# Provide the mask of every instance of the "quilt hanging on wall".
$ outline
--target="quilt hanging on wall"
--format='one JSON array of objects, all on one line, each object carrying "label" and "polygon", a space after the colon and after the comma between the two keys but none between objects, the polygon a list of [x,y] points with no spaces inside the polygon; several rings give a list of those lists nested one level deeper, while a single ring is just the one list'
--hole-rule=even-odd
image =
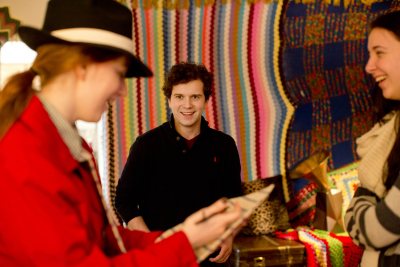
[{"label": "quilt hanging on wall", "polygon": [[372,105],[370,92],[374,85],[373,81],[364,70],[368,57],[367,45],[368,25],[371,20],[380,14],[396,9],[400,9],[400,1],[378,0],[370,0],[334,1],[310,1],[307,5],[298,1],[286,0],[282,11],[282,73],[281,78],[288,95],[295,107],[294,115],[288,131],[287,158],[287,165],[289,169],[322,149],[329,152],[329,170],[336,169],[358,160],[356,152],[356,139],[372,127]]},{"label": "quilt hanging on wall", "polygon": [[236,141],[241,159],[243,180],[248,181],[269,177],[284,173],[285,136],[293,109],[284,94],[278,72],[279,34],[275,34],[278,30],[281,7],[280,1],[252,1],[204,1],[192,0],[190,1],[133,1],[130,5],[132,9],[135,52],[155,72],[151,79],[134,79],[128,80],[129,95],[118,102],[109,112],[106,124],[106,133],[107,169],[106,176],[117,180],[123,168],[131,145],[137,136],[165,122],[169,115],[167,101],[161,90],[166,72],[172,65],[181,61],[201,62],[214,74],[214,91],[206,109],[205,116],[211,127],[230,134]]}]

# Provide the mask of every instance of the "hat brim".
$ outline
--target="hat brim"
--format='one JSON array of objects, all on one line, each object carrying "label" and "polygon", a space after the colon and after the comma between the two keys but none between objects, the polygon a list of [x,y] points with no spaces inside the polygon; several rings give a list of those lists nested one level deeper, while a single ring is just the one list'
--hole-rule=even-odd
[{"label": "hat brim", "polygon": [[108,49],[112,51],[120,52],[127,57],[129,61],[127,70],[126,75],[127,78],[136,77],[151,77],[153,74],[151,70],[138,58],[132,54],[122,49],[111,46],[100,44],[85,42],[73,42],[58,38],[54,36],[49,33],[32,27],[26,26],[20,26],[18,30],[19,36],[23,42],[27,44],[30,48],[36,51],[39,46],[46,44],[54,43],[75,44],[81,44]]}]

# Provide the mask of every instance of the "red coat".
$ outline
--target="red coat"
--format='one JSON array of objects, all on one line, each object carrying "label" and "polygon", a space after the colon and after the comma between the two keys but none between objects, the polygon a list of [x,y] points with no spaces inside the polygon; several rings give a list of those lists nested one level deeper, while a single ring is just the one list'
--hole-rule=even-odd
[{"label": "red coat", "polygon": [[144,266],[148,267],[157,266],[170,267],[189,266],[198,266],[192,249],[185,234],[181,232],[155,245],[153,241],[160,233],[145,233],[120,229],[128,251],[126,254],[120,254],[111,232],[91,175],[72,156],[38,98],[34,97],[20,118],[0,141],[0,266],[97,266]]}]

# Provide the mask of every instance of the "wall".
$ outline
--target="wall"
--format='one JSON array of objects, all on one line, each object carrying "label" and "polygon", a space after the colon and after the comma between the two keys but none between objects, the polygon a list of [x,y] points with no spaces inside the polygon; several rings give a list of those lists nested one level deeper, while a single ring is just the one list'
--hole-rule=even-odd
[{"label": "wall", "polygon": [[10,16],[13,18],[21,21],[21,24],[29,25],[37,27],[41,27],[47,3],[48,0],[30,0],[32,1],[24,0],[0,0],[0,7],[8,6],[9,8]]},{"label": "wall", "polygon": [[[35,54],[32,50],[26,51],[28,49],[23,43],[17,42],[8,42],[0,48],[3,49],[0,54],[0,83],[2,86],[9,76],[17,72],[23,71],[31,65],[31,61],[35,58]],[[42,27],[45,12],[48,0],[0,0],[0,7],[8,6],[10,17],[20,21],[22,25],[27,25],[38,28]],[[97,154],[97,135],[96,131],[97,124],[93,123],[85,123],[79,121],[77,124],[78,128],[87,141],[94,149]],[[10,45],[14,46],[12,50],[8,49]],[[25,55],[21,58],[21,54]]]},{"label": "wall", "polygon": [[[5,81],[10,75],[23,70],[27,68],[33,59],[34,55],[33,51],[30,51],[26,46],[21,43],[12,42],[8,42],[3,46],[1,47],[0,62],[1,60],[0,69],[0,82],[2,86]],[[8,7],[9,11],[9,16],[13,19],[19,20],[21,24],[41,28],[45,10],[48,0],[37,0],[33,1],[21,0],[0,0],[0,7]],[[13,36],[10,40],[18,40],[18,36]]]}]

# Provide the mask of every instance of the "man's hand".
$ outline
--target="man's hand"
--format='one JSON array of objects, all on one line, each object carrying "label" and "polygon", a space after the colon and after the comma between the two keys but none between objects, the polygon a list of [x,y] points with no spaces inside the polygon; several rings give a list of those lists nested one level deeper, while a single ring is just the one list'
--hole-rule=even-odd
[{"label": "man's hand", "polygon": [[232,248],[234,236],[230,235],[226,240],[225,239],[221,245],[219,254],[216,257],[208,259],[212,262],[221,263],[222,263],[226,262],[228,259],[232,251]]},{"label": "man's hand", "polygon": [[150,232],[146,224],[141,216],[139,216],[132,219],[128,222],[127,227],[130,230],[137,230],[146,232]]}]

